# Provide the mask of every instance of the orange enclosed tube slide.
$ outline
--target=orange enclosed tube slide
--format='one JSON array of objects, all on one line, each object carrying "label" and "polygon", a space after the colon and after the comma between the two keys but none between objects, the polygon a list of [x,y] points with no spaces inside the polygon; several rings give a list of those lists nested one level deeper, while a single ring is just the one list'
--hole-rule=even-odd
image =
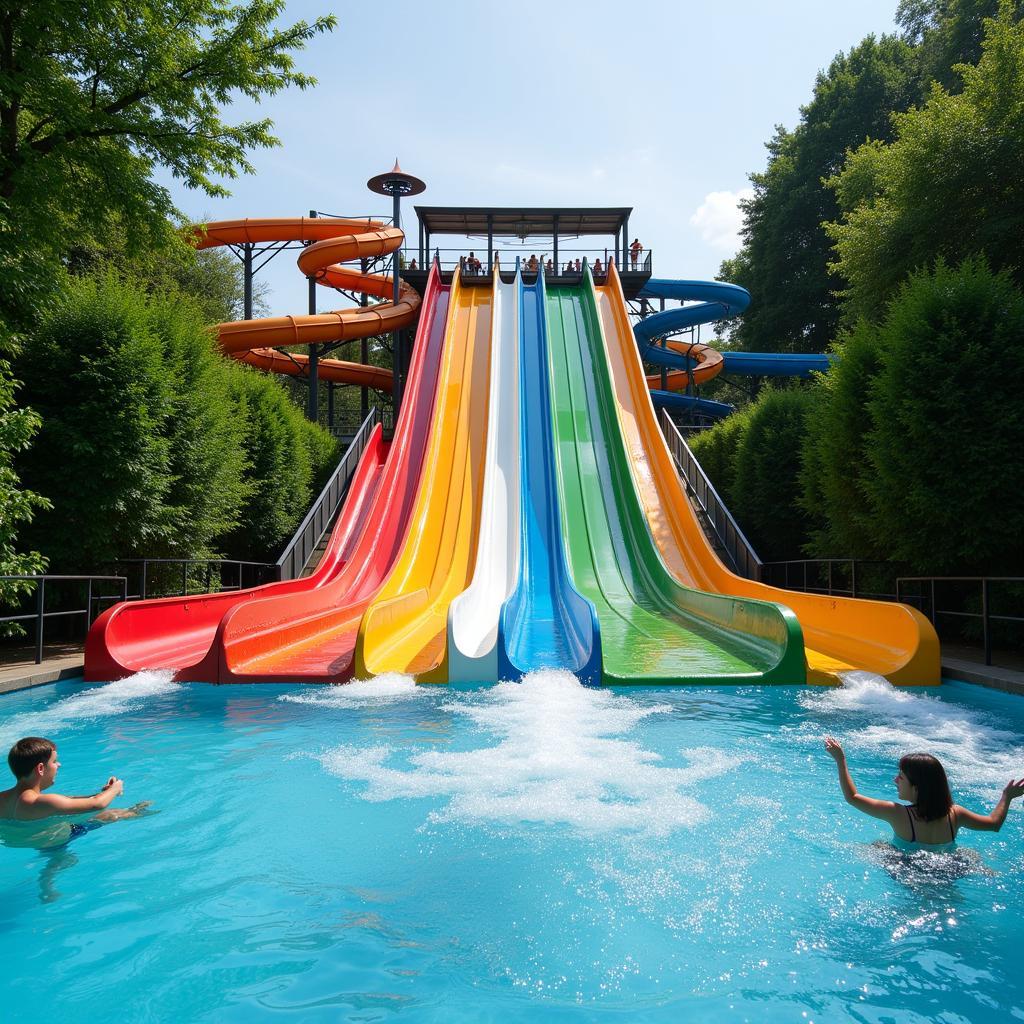
[{"label": "orange enclosed tube slide", "polygon": [[[301,272],[323,285],[388,298],[393,296],[393,280],[389,275],[367,274],[339,265],[352,260],[371,259],[391,253],[400,246],[404,237],[402,230],[371,220],[299,217],[247,219],[215,222],[192,229],[197,249],[249,243],[257,244],[288,241],[309,242],[296,261]],[[307,372],[308,356],[275,352],[275,347],[346,341],[396,331],[409,325],[416,319],[421,298],[413,287],[401,281],[398,302],[308,315],[293,315],[224,323],[217,328],[221,350],[246,363],[273,372],[302,377]],[[393,378],[390,370],[334,359],[319,360],[317,373],[322,380],[358,385],[390,392]]]}]

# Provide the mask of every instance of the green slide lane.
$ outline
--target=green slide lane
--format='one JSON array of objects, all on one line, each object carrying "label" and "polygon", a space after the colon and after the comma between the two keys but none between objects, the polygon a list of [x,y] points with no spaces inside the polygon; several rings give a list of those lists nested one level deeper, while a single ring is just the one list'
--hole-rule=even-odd
[{"label": "green slide lane", "polygon": [[577,588],[595,604],[601,629],[605,683],[802,683],[805,678],[802,635],[794,613],[774,604],[709,594],[683,587],[668,572],[652,539],[632,480],[617,415],[590,273],[581,285],[550,288],[547,298],[555,442],[562,517],[571,571]]}]

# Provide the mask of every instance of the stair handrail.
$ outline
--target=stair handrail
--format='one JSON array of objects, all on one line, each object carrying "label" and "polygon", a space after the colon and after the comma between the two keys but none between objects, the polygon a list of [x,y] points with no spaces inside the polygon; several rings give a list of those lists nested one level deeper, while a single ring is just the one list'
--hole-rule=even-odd
[{"label": "stair handrail", "polygon": [[734,571],[747,578],[758,581],[762,579],[763,563],[745,536],[666,410],[662,407],[659,417],[664,437],[689,494],[703,513],[723,548],[732,562]]},{"label": "stair handrail", "polygon": [[278,580],[288,580],[297,578],[301,575],[331,524],[347,493],[348,488],[361,456],[380,417],[380,411],[376,406],[372,408],[319,495],[312,505],[276,563],[276,572]]}]

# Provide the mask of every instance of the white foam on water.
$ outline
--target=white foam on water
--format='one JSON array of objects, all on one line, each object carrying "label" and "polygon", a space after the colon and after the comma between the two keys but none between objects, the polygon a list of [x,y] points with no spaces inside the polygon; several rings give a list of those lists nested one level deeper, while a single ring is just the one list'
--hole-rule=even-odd
[{"label": "white foam on water", "polygon": [[895,687],[882,677],[866,672],[844,672],[842,687],[803,693],[799,700],[808,711],[829,716],[827,723],[809,723],[801,729],[806,739],[819,739],[831,731],[852,749],[865,749],[885,755],[895,762],[905,753],[924,751],[937,756],[946,769],[956,799],[958,790],[994,800],[1009,779],[1024,776],[1024,749],[1018,733],[1006,728],[1004,723],[988,712],[966,707],[914,689]]},{"label": "white foam on water", "polygon": [[445,702],[444,711],[466,717],[496,742],[470,750],[417,752],[400,768],[391,762],[399,753],[388,746],[332,748],[320,757],[325,769],[342,780],[365,783],[364,799],[376,801],[426,797],[445,797],[447,804],[430,815],[430,822],[454,821],[508,825],[527,823],[562,825],[583,833],[632,832],[662,835],[699,824],[709,816],[706,808],[683,790],[687,786],[730,770],[739,761],[718,750],[702,748],[685,752],[692,764],[682,767],[666,767],[660,756],[626,737],[643,718],[666,711],[665,705],[645,706],[630,698],[586,687],[566,671],[531,672],[518,683],[504,683]]},{"label": "white foam on water", "polygon": [[92,686],[58,701],[41,711],[18,714],[7,720],[0,727],[0,746],[5,748],[21,737],[31,735],[54,736],[96,719],[117,715],[135,709],[147,698],[170,692],[176,687],[173,670],[149,670],[100,686]]},{"label": "white foam on water", "polygon": [[388,702],[416,697],[424,692],[424,688],[418,686],[412,676],[395,673],[388,673],[365,680],[355,680],[341,685],[321,686],[279,696],[279,701],[330,708],[340,708],[362,705]]}]

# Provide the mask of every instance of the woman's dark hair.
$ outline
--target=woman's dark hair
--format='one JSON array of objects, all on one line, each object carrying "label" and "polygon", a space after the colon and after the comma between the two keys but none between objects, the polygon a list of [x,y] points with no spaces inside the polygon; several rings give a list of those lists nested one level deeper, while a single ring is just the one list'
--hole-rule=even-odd
[{"label": "woman's dark hair", "polygon": [[911,753],[902,757],[899,763],[900,769],[911,784],[917,788],[918,796],[914,807],[920,820],[927,822],[944,817],[954,805],[945,771],[938,759],[928,753]]}]

